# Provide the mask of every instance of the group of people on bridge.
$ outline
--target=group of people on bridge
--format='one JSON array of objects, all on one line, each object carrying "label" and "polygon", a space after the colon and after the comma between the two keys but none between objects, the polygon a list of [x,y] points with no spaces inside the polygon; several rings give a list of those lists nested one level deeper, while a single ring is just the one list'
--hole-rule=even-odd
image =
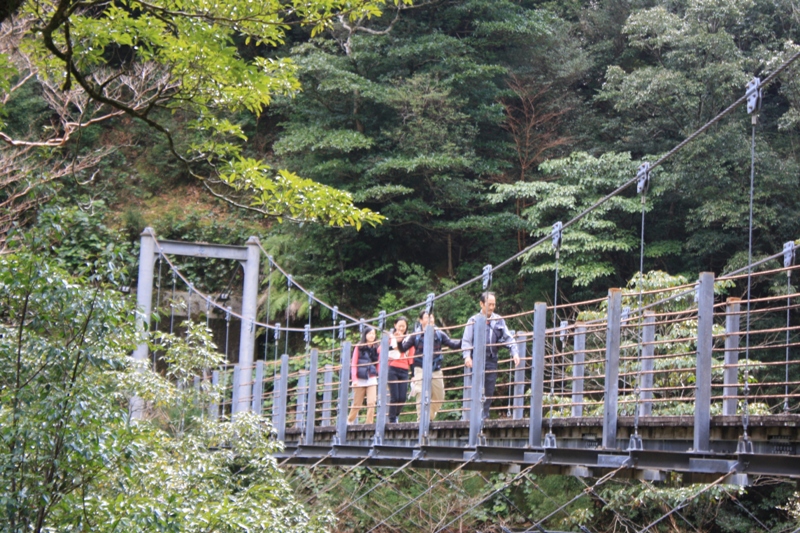
[{"label": "group of people on bridge", "polygon": [[[493,292],[484,292],[479,296],[480,312],[468,320],[462,339],[452,339],[441,329],[434,329],[432,373],[430,396],[430,421],[434,420],[444,402],[445,394],[443,369],[443,347],[462,351],[465,367],[473,368],[474,324],[480,314],[486,318],[486,338],[483,418],[488,418],[497,378],[499,348],[504,345],[508,347],[515,366],[519,365],[520,359],[514,339],[503,318],[495,312],[497,298]],[[428,325],[435,326],[435,317],[432,309],[422,309],[413,331],[409,333],[408,320],[404,315],[397,318],[390,332],[388,359],[389,413],[389,423],[397,423],[403,407],[409,395],[409,382],[412,390],[410,396],[416,396],[416,413],[419,420],[423,395],[423,354],[424,332]],[[355,423],[366,399],[366,424],[373,424],[377,396],[380,349],[376,329],[366,325],[361,334],[360,343],[354,348],[351,367],[351,378],[354,396],[348,419],[349,424]]]}]

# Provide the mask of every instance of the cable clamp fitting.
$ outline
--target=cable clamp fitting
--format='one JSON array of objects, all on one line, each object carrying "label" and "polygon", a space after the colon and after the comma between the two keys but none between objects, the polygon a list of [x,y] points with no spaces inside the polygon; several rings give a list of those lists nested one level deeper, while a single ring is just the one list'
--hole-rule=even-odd
[{"label": "cable clamp fitting", "polygon": [[743,435],[737,443],[737,454],[754,454],[753,444],[747,435]]},{"label": "cable clamp fitting", "polygon": [[379,313],[378,328],[379,330],[383,330],[385,326],[386,320],[386,311],[382,309]]},{"label": "cable clamp fitting", "polygon": [[338,306],[334,306],[332,310],[332,322],[335,324],[338,318]]},{"label": "cable clamp fitting", "polygon": [[482,276],[482,286],[484,291],[488,289],[491,285],[492,281],[492,264],[488,264],[483,267]]},{"label": "cable clamp fitting", "polygon": [[339,333],[338,337],[341,341],[345,339],[345,321],[340,321],[339,324]]},{"label": "cable clamp fitting", "polygon": [[649,162],[643,162],[639,167],[637,171],[637,194],[646,194],[649,187],[650,181],[650,171],[651,167]]},{"label": "cable clamp fitting", "polygon": [[276,340],[276,341],[280,339],[281,333],[281,324],[278,322],[275,323],[274,340]]},{"label": "cable clamp fitting", "polygon": [[561,221],[557,221],[552,227],[551,235],[552,241],[552,247],[557,250],[559,250],[562,242],[562,235],[563,225]]},{"label": "cable clamp fitting", "polygon": [[306,344],[310,344],[310,338],[311,340],[310,331],[310,326],[311,325],[308,324],[304,325],[304,341]]},{"label": "cable clamp fitting", "polygon": [[435,294],[430,292],[427,296],[426,303],[426,314],[430,315],[430,314],[433,310]]},{"label": "cable clamp fitting", "polygon": [[760,77],[754,77],[746,86],[747,108],[747,113],[751,114],[760,110],[762,103],[762,87]]},{"label": "cable clamp fitting", "polygon": [[638,434],[630,435],[628,451],[636,451],[643,450],[643,443],[641,438]]},{"label": "cable clamp fitting", "polygon": [[566,336],[566,331],[569,325],[569,322],[565,320],[561,320],[559,326],[560,332],[559,336],[562,346],[562,350],[565,350],[567,341]]},{"label": "cable clamp fitting", "polygon": [[788,242],[784,243],[783,247],[784,261],[784,267],[787,268],[791,267],[794,261],[795,253],[795,244],[792,240]]}]

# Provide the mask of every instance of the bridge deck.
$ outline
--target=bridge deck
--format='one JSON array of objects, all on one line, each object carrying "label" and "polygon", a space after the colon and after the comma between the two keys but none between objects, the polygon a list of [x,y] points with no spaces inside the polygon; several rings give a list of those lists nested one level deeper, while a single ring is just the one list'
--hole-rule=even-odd
[{"label": "bridge deck", "polygon": [[[556,438],[556,447],[528,447],[529,420],[496,419],[485,422],[479,446],[468,447],[469,421],[438,421],[430,424],[427,445],[419,445],[419,425],[415,423],[387,424],[381,445],[375,445],[375,425],[353,425],[348,427],[346,444],[337,444],[335,427],[316,427],[313,446],[302,445],[302,430],[297,427],[285,428],[285,451],[277,455],[277,459],[292,464],[401,466],[412,459],[417,467],[453,468],[467,462],[467,469],[513,471],[533,465],[533,471],[595,477],[625,465],[622,475],[656,481],[664,479],[669,471],[685,475],[683,482],[711,482],[727,474],[729,483],[747,484],[750,476],[775,475],[800,479],[800,458],[797,447],[800,437],[800,414],[750,416],[749,435],[753,453],[737,453],[737,446],[742,433],[741,416],[716,416],[711,418],[711,450],[704,452],[692,451],[694,416],[666,416],[639,417],[639,432],[642,450],[629,450],[629,440],[634,428],[634,417],[619,417],[617,436],[619,447],[615,449],[602,449],[600,438],[603,427],[602,417],[560,418],[552,420],[552,431]],[[549,432],[550,424],[546,421],[541,432]]]}]

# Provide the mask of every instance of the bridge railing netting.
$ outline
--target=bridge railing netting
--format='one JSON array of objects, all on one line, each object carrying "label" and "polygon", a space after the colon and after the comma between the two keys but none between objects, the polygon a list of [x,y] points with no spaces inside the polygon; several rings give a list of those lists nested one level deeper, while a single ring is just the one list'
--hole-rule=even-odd
[{"label": "bridge railing netting", "polygon": [[[529,419],[540,408],[542,424],[559,417],[602,417],[611,391],[616,395],[615,411],[618,416],[670,416],[694,414],[698,406],[698,361],[706,361],[698,351],[699,307],[694,283],[657,291],[623,292],[620,298],[556,306],[557,318],[567,317],[560,325],[533,332],[534,312],[506,317],[508,323],[529,325],[516,331],[514,339],[521,361],[516,367],[506,344],[488,345],[486,351],[499,347],[497,369],[484,369],[482,382],[496,381],[494,393],[481,386],[482,399],[491,400],[490,419]],[[735,292],[738,279],[716,279],[710,335],[710,415],[742,416],[793,413],[800,409],[800,360],[795,355],[799,342],[800,325],[793,325],[791,314],[798,304],[798,293],[784,286],[783,294],[753,299],[725,298],[724,292]],[[353,376],[352,345],[348,344],[326,351],[312,350],[276,361],[259,361],[247,369],[229,364],[209,374],[221,392],[220,401],[208,408],[215,417],[230,417],[242,404],[282,425],[281,433],[292,426],[310,434],[309,428],[337,427],[353,406]],[[399,409],[399,423],[418,421],[418,400],[429,407],[436,400],[413,379],[413,368],[406,379],[380,377],[376,404],[368,400],[351,423],[379,422],[389,424],[387,410]],[[466,367],[461,350],[446,349],[440,353],[425,353],[423,357],[444,358],[441,370],[445,399],[435,408],[435,421],[469,420],[474,394],[474,369]],[[779,280],[786,270],[752,274],[758,281],[774,285],[780,292]],[[391,402],[389,386],[403,383],[410,392],[404,400]],[[237,384],[247,383],[252,396],[237,395]],[[553,324],[553,306],[540,308],[547,314],[546,323]],[[617,321],[611,318],[614,304],[619,308]],[[448,328],[453,337],[460,326]]]}]

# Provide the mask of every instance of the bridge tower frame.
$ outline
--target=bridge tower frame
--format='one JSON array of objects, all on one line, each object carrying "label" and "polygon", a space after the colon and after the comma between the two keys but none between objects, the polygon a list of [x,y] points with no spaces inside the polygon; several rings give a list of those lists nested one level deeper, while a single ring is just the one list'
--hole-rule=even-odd
[{"label": "bridge tower frame", "polygon": [[[139,275],[137,289],[137,306],[136,325],[141,341],[132,355],[135,361],[147,360],[149,351],[145,336],[149,330],[152,311],[152,301],[155,263],[159,256],[166,254],[213,259],[226,259],[240,261],[244,270],[242,296],[241,323],[238,367],[248,369],[253,366],[255,343],[258,284],[260,269],[260,240],[254,236],[249,237],[244,246],[238,246],[201,243],[192,243],[157,239],[153,228],[146,226],[141,235],[139,266]],[[238,380],[234,394],[235,401],[232,407],[232,414],[249,411],[251,407],[250,397],[253,385],[252,379],[243,378]],[[141,398],[132,397],[129,408],[132,419],[141,419],[144,415],[144,403]],[[250,372],[244,372],[242,376],[250,376]]]}]

